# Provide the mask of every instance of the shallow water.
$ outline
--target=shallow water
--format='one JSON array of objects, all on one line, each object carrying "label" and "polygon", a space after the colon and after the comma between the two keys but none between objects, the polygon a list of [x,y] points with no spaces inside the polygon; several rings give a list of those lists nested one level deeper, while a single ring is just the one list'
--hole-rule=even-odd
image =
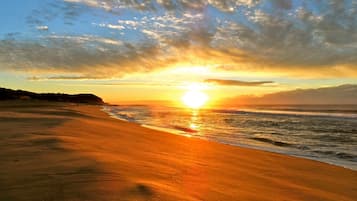
[{"label": "shallow water", "polygon": [[179,108],[137,105],[135,106],[105,106],[104,111],[108,112],[111,116],[120,119],[141,124],[153,128],[165,130],[176,134],[205,139],[227,144],[247,147],[270,151],[317,160],[357,170],[357,106],[271,106],[243,108],[193,110]]}]

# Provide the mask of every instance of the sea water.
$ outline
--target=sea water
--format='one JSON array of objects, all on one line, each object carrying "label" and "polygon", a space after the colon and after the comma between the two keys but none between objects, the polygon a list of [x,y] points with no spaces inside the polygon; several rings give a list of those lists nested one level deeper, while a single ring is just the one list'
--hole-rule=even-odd
[{"label": "sea water", "polygon": [[128,121],[137,123],[151,128],[168,131],[172,133],[191,137],[195,137],[235,146],[240,146],[269,151],[316,160],[357,170],[357,106],[352,105],[344,106],[269,106],[241,107],[225,109],[204,109],[196,110],[172,107],[155,106],[135,105],[126,106],[105,106],[103,109],[113,117]]}]

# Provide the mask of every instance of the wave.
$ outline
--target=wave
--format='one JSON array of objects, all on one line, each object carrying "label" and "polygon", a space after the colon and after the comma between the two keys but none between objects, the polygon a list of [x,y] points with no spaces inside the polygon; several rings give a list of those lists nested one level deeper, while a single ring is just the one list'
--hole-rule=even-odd
[{"label": "wave", "polygon": [[138,123],[134,116],[131,114],[127,112],[121,112],[118,110],[113,109],[109,107],[104,106],[102,110],[110,115],[111,117],[125,121],[131,122]]},{"label": "wave", "polygon": [[279,115],[300,116],[306,116],[325,117],[346,118],[357,118],[357,111],[352,111],[336,110],[332,112],[327,110],[319,111],[315,111],[295,110],[279,110],[259,109],[231,109],[227,110],[213,110],[216,112],[224,113],[245,114],[258,114]]},{"label": "wave", "polygon": [[280,141],[273,140],[268,138],[258,137],[253,137],[249,139],[261,142],[267,143],[275,146],[282,147],[286,147],[293,148],[301,150],[310,150],[310,147],[306,145],[302,145],[289,143]]},{"label": "wave", "polygon": [[348,160],[353,162],[357,162],[357,155],[352,154],[343,152],[329,151],[315,150],[312,152],[319,154],[329,156],[335,157],[336,158]]},{"label": "wave", "polygon": [[178,126],[173,126],[171,127],[177,130],[183,131],[189,133],[196,133],[199,131],[191,128]]},{"label": "wave", "polygon": [[292,144],[284,142],[279,141],[275,141],[271,139],[259,137],[253,137],[249,139],[251,139],[257,141],[271,144],[276,146],[285,147],[290,147],[295,145],[293,144]]},{"label": "wave", "polygon": [[[352,133],[347,132],[337,131],[333,134],[329,134],[313,136],[310,136],[310,138],[320,140],[318,141],[327,142],[331,142],[348,143],[352,143],[356,142],[352,135],[348,135],[350,134],[354,134],[351,132]],[[337,133],[340,132],[340,134]]]},{"label": "wave", "polygon": [[136,120],[131,114],[121,113],[116,113],[115,116],[116,116],[120,119],[125,120],[131,122],[136,122]]}]

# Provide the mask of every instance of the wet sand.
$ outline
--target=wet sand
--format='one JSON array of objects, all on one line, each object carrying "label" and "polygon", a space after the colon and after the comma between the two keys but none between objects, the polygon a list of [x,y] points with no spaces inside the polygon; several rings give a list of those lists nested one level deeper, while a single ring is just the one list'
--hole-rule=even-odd
[{"label": "wet sand", "polygon": [[0,102],[0,201],[57,201],[64,200],[68,201],[157,200],[167,201],[186,200],[236,200],[277,201],[281,200],[336,201],[352,201],[357,199],[357,171],[347,169],[319,162],[251,149],[230,146],[212,142],[170,134],[145,128],[135,124],[113,119],[103,112],[100,106],[93,106],[38,102]]}]

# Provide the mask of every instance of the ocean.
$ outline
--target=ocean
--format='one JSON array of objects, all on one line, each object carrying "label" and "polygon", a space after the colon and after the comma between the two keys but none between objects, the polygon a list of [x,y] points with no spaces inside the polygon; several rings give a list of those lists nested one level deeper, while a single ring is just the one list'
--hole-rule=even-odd
[{"label": "ocean", "polygon": [[131,122],[137,123],[150,128],[167,131],[172,133],[189,137],[194,137],[226,144],[263,150],[320,161],[352,169],[357,170],[357,105],[333,106],[335,105],[315,106],[259,106],[241,107],[225,109],[206,109],[196,110],[172,107],[137,105],[122,105],[120,106],[104,106],[103,110],[112,117]]}]

